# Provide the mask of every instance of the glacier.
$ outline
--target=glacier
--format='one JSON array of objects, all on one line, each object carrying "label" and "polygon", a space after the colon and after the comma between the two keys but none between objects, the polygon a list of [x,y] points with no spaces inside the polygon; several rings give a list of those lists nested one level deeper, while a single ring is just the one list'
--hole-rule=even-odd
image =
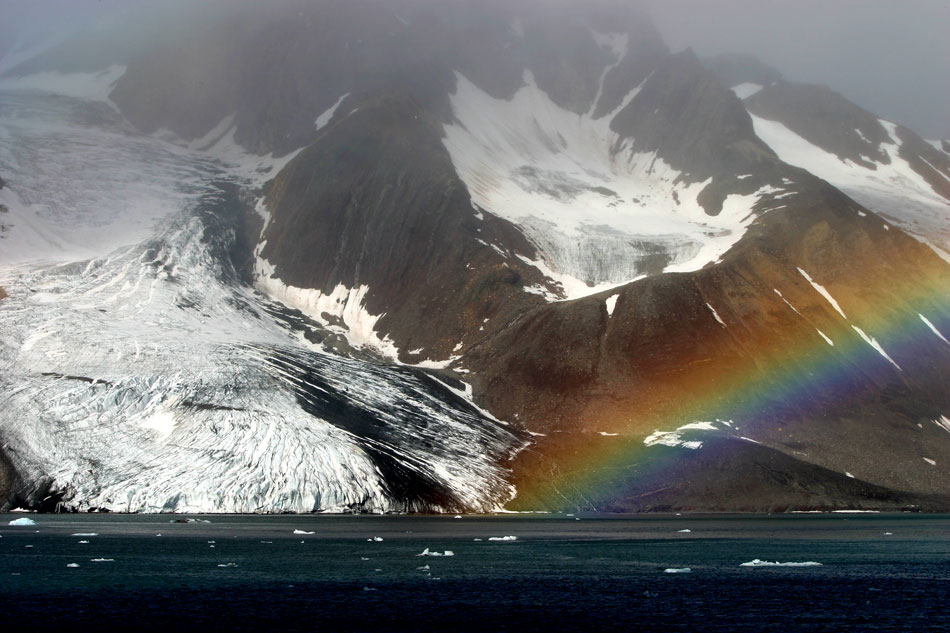
[{"label": "glacier", "polygon": [[[526,442],[516,431],[480,412],[448,376],[376,361],[371,356],[345,357],[326,352],[314,335],[321,326],[243,282],[228,256],[235,244],[234,215],[254,205],[244,203],[247,178],[214,156],[134,132],[107,104],[45,92],[5,91],[0,122],[0,171],[7,182],[4,195],[18,197],[18,219],[0,244],[0,250],[17,254],[0,258],[0,284],[9,296],[0,303],[0,440],[23,483],[20,499],[34,505],[51,498],[58,509],[134,512],[484,512],[499,508],[514,495],[505,464]],[[6,250],[19,236],[48,237],[56,227],[70,242],[32,239],[33,250]]]}]

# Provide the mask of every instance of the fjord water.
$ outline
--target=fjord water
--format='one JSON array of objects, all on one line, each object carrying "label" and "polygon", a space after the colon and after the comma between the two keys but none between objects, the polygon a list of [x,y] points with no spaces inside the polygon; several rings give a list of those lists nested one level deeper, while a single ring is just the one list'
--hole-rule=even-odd
[{"label": "fjord water", "polygon": [[[950,628],[950,517],[914,515],[638,516],[537,515],[464,517],[283,515],[277,516],[204,515],[199,522],[177,523],[178,515],[82,515],[1,515],[0,528],[0,614],[4,621],[77,628],[152,630],[175,625],[188,630],[439,630],[872,631],[936,631]],[[755,559],[784,562],[819,562],[821,567],[740,566]],[[30,516],[36,526],[9,526],[11,519]],[[451,555],[419,556],[425,550]],[[688,573],[666,573],[666,569],[687,569]],[[488,540],[513,535],[517,540]]]}]

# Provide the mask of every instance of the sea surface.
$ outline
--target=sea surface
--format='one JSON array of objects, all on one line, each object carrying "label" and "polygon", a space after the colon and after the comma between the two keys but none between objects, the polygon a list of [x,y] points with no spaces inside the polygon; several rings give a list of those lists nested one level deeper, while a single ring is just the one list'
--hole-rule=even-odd
[{"label": "sea surface", "polygon": [[[479,631],[949,631],[950,621],[950,516],[845,514],[753,516],[593,516],[589,515],[419,516],[73,515],[5,514],[0,519],[0,621],[31,629],[54,626],[69,630]],[[822,563],[808,566],[742,566],[755,560],[786,563]],[[9,526],[9,522],[26,517],[36,522],[31,526]]]}]

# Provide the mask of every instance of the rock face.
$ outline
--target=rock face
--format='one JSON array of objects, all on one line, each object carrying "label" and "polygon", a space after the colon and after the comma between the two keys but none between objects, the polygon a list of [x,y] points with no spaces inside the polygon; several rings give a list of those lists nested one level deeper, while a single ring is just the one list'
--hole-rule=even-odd
[{"label": "rock face", "polygon": [[[950,156],[900,126],[880,120],[827,88],[791,84],[755,60],[723,57],[703,64],[689,51],[671,55],[647,20],[625,3],[382,2],[282,2],[277,9],[235,8],[222,19],[196,21],[174,41],[158,40],[131,58],[111,97],[131,123],[149,135],[162,129],[211,152],[232,141],[251,152],[288,158],[259,193],[263,227],[250,215],[228,225],[233,239],[209,258],[230,263],[241,304],[281,318],[336,361],[273,343],[261,317],[240,316],[242,342],[222,364],[286,395],[284,416],[316,421],[329,439],[302,440],[296,474],[323,460],[334,467],[305,480],[307,504],[330,492],[356,509],[483,510],[507,500],[506,476],[517,490],[508,508],[621,510],[950,509],[950,384],[950,243],[946,221]],[[367,452],[358,478],[372,503],[357,501],[340,482],[350,451],[333,449],[337,431]],[[336,371],[388,395],[383,399],[350,393]],[[267,337],[271,360],[261,365],[254,336]],[[206,438],[198,416],[189,409],[193,438]],[[252,398],[215,384],[214,397]],[[281,442],[291,446],[297,431],[280,423]],[[179,396],[196,385],[159,386]],[[245,416],[214,409],[219,422]],[[121,478],[114,477],[109,494],[122,495]]]}]

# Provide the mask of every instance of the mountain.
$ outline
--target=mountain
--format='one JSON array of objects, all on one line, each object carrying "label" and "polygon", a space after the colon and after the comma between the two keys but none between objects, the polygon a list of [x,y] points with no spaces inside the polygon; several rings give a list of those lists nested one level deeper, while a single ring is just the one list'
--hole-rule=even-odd
[{"label": "mountain", "polygon": [[[0,495],[7,505],[136,511],[325,511],[656,510],[948,509],[950,456],[950,233],[950,154],[903,127],[877,118],[827,88],[794,84],[750,57],[700,60],[690,51],[670,53],[644,13],[626,3],[304,1],[284,0],[263,10],[250,4],[179,19],[188,26],[99,53],[89,38],[70,41],[0,79],[12,117],[0,117],[0,130],[18,151],[0,155],[10,186],[0,192],[15,221],[0,261],[3,385]],[[107,67],[75,66],[82,55]]]}]

